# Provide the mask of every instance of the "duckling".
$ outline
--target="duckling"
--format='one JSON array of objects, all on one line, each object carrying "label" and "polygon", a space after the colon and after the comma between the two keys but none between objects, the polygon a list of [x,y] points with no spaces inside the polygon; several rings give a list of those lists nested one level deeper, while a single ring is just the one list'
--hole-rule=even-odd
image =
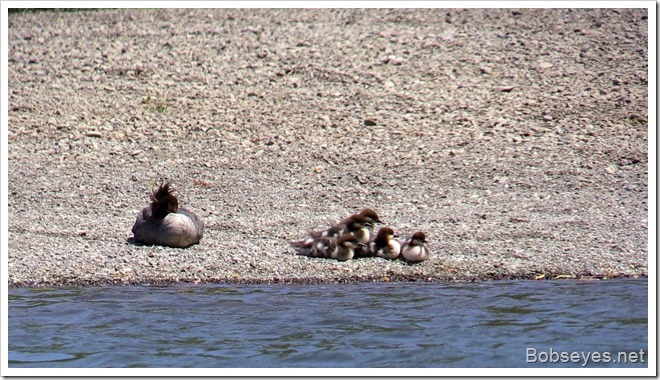
[{"label": "duckling", "polygon": [[323,236],[320,236],[316,238],[311,238],[306,240],[294,241],[290,243],[294,250],[300,255],[312,257],[329,257],[336,251],[337,247],[335,238]]},{"label": "duckling", "polygon": [[138,243],[159,245],[180,248],[184,248],[199,242],[203,235],[204,229],[202,221],[192,212],[184,208],[178,207],[178,199],[173,193],[171,182],[161,183],[160,187],[151,194],[150,198],[152,202],[150,206],[145,207],[138,215],[132,229],[134,236],[133,241]]},{"label": "duckling", "polygon": [[349,233],[346,233],[337,238],[327,237],[320,236],[314,239],[311,243],[306,241],[291,242],[291,245],[298,254],[311,257],[316,257],[331,258],[340,261],[344,261],[352,259],[354,256],[354,251],[360,244],[355,236]]},{"label": "duckling", "polygon": [[373,245],[373,251],[376,256],[388,259],[396,259],[399,255],[401,250],[401,246],[399,242],[395,240],[396,236],[392,228],[386,227],[382,227],[379,231],[374,242],[370,243]]},{"label": "duckling", "polygon": [[395,259],[399,256],[401,249],[401,245],[396,239],[397,237],[394,233],[393,229],[388,227],[381,227],[374,239],[367,244],[359,246],[355,249],[355,258],[376,257],[380,257],[388,259]]},{"label": "duckling", "polygon": [[346,225],[344,232],[352,235],[356,237],[357,243],[362,244],[366,244],[371,240],[370,228],[373,224],[366,217],[356,214],[351,217]]},{"label": "duckling", "polygon": [[365,208],[358,214],[354,214],[346,218],[339,223],[347,226],[351,220],[357,217],[361,217],[367,220],[364,223],[371,237],[372,241],[374,236],[374,229],[376,224],[382,224],[376,211],[370,208]]},{"label": "duckling", "polygon": [[426,239],[424,232],[418,231],[413,234],[411,238],[404,241],[402,245],[401,252],[402,258],[410,262],[419,262],[423,261],[428,260],[430,255],[429,250],[425,245]]},{"label": "duckling", "polygon": [[304,240],[306,243],[310,243],[314,240],[320,237],[329,237],[337,239],[342,235],[346,233],[354,234],[360,243],[366,244],[370,239],[370,227],[374,225],[368,218],[358,214],[355,214],[348,217],[338,224],[331,227],[323,231],[309,231],[309,235],[310,237]]},{"label": "duckling", "polygon": [[330,257],[337,260],[342,261],[350,260],[354,258],[354,251],[356,247],[362,245],[354,235],[347,233],[336,239],[337,249],[332,253]]}]

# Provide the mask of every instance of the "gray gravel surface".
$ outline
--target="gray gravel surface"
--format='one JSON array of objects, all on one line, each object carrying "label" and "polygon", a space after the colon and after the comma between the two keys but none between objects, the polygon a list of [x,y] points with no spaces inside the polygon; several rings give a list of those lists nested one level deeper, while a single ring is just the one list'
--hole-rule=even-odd
[{"label": "gray gravel surface", "polygon": [[[648,22],[646,9],[296,10],[135,9],[64,13],[41,12],[9,15],[9,224],[9,286],[160,284],[176,282],[302,282],[487,280],[505,278],[610,277],[647,275],[648,93]],[[287,242],[304,237],[307,230],[321,228],[370,206],[401,236],[425,230],[433,258],[417,265],[375,258],[344,262],[296,256]],[[162,180],[171,180],[180,195],[180,205],[197,213],[207,227],[201,243],[185,250],[127,243],[137,212],[148,203],[149,192]]]}]

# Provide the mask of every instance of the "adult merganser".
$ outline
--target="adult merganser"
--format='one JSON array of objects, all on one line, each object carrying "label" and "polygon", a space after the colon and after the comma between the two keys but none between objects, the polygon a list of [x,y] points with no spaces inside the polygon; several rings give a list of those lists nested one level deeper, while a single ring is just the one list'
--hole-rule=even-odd
[{"label": "adult merganser", "polygon": [[146,207],[138,214],[132,229],[134,236],[133,241],[138,243],[159,245],[180,248],[184,248],[199,242],[203,235],[204,228],[202,222],[193,212],[178,206],[178,201],[171,187],[171,182],[163,183],[150,196],[152,203]]}]

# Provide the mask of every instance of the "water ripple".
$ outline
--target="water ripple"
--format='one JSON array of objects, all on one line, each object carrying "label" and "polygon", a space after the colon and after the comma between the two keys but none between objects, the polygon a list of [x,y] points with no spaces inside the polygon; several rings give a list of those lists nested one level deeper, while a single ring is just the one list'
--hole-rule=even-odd
[{"label": "water ripple", "polygon": [[[613,352],[647,350],[647,280],[613,280],[596,282],[564,281],[506,281],[463,284],[409,283],[324,285],[211,285],[156,287],[119,287],[55,289],[11,289],[9,296],[9,367],[421,367],[471,367],[580,366],[580,363],[526,363],[526,349],[569,351]],[[601,366],[646,366],[639,363],[592,363]]]}]

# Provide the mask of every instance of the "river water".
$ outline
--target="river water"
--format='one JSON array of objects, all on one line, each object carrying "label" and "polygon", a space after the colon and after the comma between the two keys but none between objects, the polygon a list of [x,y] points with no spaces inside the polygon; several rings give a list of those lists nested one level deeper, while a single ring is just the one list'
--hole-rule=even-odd
[{"label": "river water", "polygon": [[594,281],[503,281],[464,283],[376,283],[321,285],[178,285],[163,287],[93,287],[37,289],[22,288],[9,290],[9,367],[365,367],[648,367],[648,283],[646,279]]}]

